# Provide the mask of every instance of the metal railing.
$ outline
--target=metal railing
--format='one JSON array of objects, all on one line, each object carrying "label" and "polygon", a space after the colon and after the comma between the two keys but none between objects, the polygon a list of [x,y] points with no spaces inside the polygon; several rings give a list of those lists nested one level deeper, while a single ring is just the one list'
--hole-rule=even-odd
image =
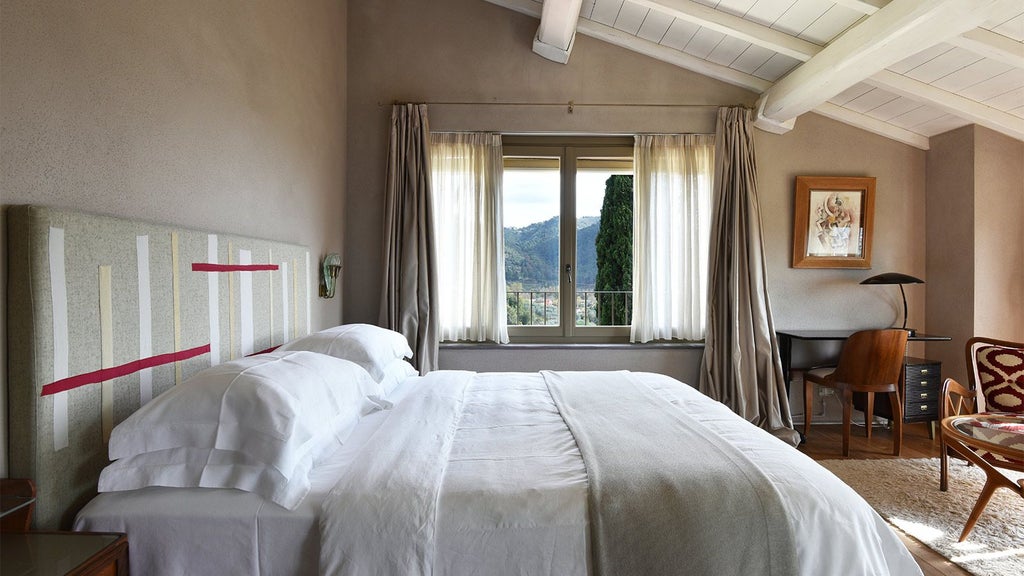
[{"label": "metal railing", "polygon": [[[577,326],[597,326],[601,325],[616,326],[629,325],[631,321],[632,291],[605,290],[601,291],[589,290],[575,292],[576,306],[575,320]],[[550,290],[506,291],[507,321],[509,326],[542,326],[559,324],[559,292]],[[598,323],[603,311],[610,306],[609,324]]]}]

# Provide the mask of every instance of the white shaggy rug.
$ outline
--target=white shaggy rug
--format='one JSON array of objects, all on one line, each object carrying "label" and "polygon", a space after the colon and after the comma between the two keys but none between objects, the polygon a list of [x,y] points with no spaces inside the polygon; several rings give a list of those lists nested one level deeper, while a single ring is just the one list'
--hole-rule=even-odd
[{"label": "white shaggy rug", "polygon": [[976,467],[968,467],[963,461],[951,459],[949,490],[944,493],[939,491],[939,458],[929,459],[826,460],[819,462],[856,490],[882,517],[901,530],[977,576],[1024,576],[1024,499],[1006,489],[997,490],[964,543],[956,542],[985,481],[985,473]]}]

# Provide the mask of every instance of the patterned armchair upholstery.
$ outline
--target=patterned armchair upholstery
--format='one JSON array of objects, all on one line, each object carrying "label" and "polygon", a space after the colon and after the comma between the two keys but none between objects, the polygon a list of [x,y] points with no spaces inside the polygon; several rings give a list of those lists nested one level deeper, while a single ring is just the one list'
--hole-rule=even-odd
[{"label": "patterned armchair upholstery", "polygon": [[1023,413],[1024,409],[1024,343],[996,340],[976,337],[968,341],[967,346],[968,362],[971,388],[976,391],[979,411]]},{"label": "patterned armchair upholstery", "polygon": [[[1024,343],[979,337],[969,339],[965,349],[970,385],[969,390],[950,378],[943,383],[940,419],[954,415],[988,412],[1024,413]],[[946,491],[948,486],[948,456],[961,457],[946,446],[944,439],[940,438],[940,490]],[[983,451],[979,456],[997,466],[1024,472],[1024,460],[1012,460]]]}]

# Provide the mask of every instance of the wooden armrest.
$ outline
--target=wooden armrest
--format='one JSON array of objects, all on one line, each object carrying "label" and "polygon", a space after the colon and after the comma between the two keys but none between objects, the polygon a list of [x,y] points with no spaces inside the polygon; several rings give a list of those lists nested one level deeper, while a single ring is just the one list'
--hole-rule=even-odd
[{"label": "wooden armrest", "polygon": [[946,417],[956,415],[976,412],[976,398],[974,392],[965,387],[952,378],[946,378],[943,383],[941,390],[941,400],[939,408],[939,416],[940,420]]}]

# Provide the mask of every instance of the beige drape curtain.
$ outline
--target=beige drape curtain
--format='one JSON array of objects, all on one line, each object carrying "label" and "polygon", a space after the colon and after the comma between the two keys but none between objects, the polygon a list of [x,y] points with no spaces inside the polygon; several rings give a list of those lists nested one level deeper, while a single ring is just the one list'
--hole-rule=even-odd
[{"label": "beige drape curtain", "polygon": [[708,307],[705,345],[699,388],[705,394],[724,403],[742,417],[795,446],[800,440],[793,426],[766,284],[766,268],[757,195],[756,168],[750,111],[743,108],[719,108],[716,130],[715,165],[712,224],[709,260]]},{"label": "beige drape curtain", "polygon": [[438,277],[444,279],[444,288],[438,295],[439,336],[442,341],[491,341],[501,343],[509,342],[507,326],[502,187],[503,165],[501,135],[492,133],[432,133],[431,138],[431,167]]},{"label": "beige drape curtain", "polygon": [[426,104],[400,104],[393,106],[391,122],[385,197],[383,257],[384,268],[379,322],[381,326],[404,334],[414,352],[413,363],[423,375],[438,367],[437,281],[431,199],[431,176],[429,158],[429,129]]}]

